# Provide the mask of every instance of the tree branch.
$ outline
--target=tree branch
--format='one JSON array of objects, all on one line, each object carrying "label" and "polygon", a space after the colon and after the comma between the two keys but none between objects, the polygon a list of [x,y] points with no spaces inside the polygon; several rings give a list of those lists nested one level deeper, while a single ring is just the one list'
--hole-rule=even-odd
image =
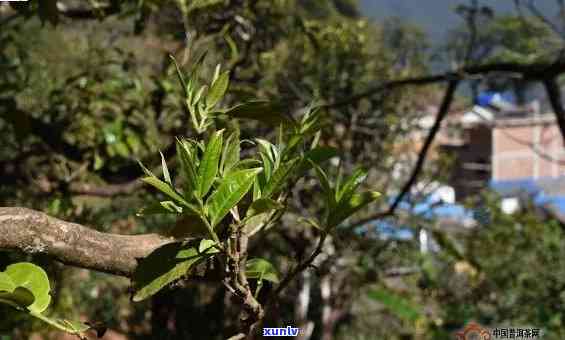
[{"label": "tree branch", "polygon": [[145,257],[159,247],[174,240],[155,234],[133,235],[120,235],[100,232],[81,225],[61,220],[38,211],[19,207],[0,207],[0,249],[9,250],[17,250],[30,254],[39,253],[48,255],[61,262],[66,264],[121,276],[131,277],[137,265],[137,259]]},{"label": "tree branch", "polygon": [[383,217],[393,215],[398,206],[409,192],[416,181],[424,165],[427,155],[440,128],[442,122],[449,112],[450,107],[456,90],[460,80],[451,80],[449,83],[434,123],[427,136],[421,151],[420,152],[415,166],[408,180],[404,185],[402,189],[388,209],[387,211],[378,213],[357,222],[351,226],[358,226]]},{"label": "tree branch", "polygon": [[363,92],[357,94],[345,99],[325,104],[324,106],[334,108],[349,105],[358,101],[363,98],[370,97],[385,90],[392,90],[403,86],[412,85],[426,85],[435,83],[446,82],[453,80],[463,80],[469,76],[474,76],[485,75],[491,73],[510,73],[519,74],[524,80],[533,81],[543,81],[565,72],[565,58],[560,58],[554,62],[522,63],[505,62],[463,67],[460,70],[433,75],[388,81],[370,88]]},{"label": "tree branch", "polygon": [[545,79],[544,84],[551,106],[556,116],[557,122],[562,136],[565,140],[565,110],[562,103],[561,92],[560,88],[557,82],[555,77]]},{"label": "tree branch", "polygon": [[326,240],[327,234],[323,233],[320,237],[317,244],[316,248],[308,258],[300,263],[291,270],[285,277],[279,285],[272,295],[272,299],[273,298],[279,295],[295,278],[299,274],[303,271],[307,269],[313,263],[317,256],[321,253],[323,248],[324,242]]}]

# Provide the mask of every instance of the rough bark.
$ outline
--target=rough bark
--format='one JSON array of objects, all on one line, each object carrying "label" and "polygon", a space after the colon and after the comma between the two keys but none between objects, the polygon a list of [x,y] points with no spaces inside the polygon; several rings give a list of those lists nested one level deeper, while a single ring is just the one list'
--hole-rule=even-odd
[{"label": "rough bark", "polygon": [[42,212],[20,207],[0,207],[0,249],[7,250],[18,250],[29,254],[38,253],[46,254],[63,263],[75,266],[107,273],[129,277],[132,275],[137,265],[137,259],[145,257],[157,248],[174,240],[155,234],[133,235],[120,235],[100,232],[78,224],[64,221],[50,216]]}]

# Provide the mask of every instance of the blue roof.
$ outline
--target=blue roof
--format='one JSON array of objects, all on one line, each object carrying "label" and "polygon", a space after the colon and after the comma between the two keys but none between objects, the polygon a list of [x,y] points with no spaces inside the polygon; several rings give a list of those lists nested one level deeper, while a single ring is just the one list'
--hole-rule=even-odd
[{"label": "blue roof", "polygon": [[535,195],[541,191],[538,181],[531,178],[524,178],[515,180],[495,181],[490,181],[490,187],[497,192],[502,196],[515,196],[521,193],[526,193],[530,195]]},{"label": "blue roof", "polygon": [[[504,197],[516,197],[524,194],[531,198],[535,206],[549,205],[556,209],[561,214],[565,215],[565,195],[549,195],[545,193],[540,184],[550,185],[554,182],[560,180],[565,181],[565,176],[561,178],[541,178],[537,179],[529,178],[524,178],[515,180],[497,181],[491,181],[489,185],[492,189]],[[474,219],[478,218],[473,210],[466,208],[461,204],[455,203],[444,203],[440,202],[432,195],[428,195],[422,199],[419,203],[411,204],[409,198],[405,198],[398,206],[399,209],[411,212],[413,214],[418,215],[426,219],[444,218],[463,221],[469,219]],[[376,220],[367,224],[373,226],[382,237],[400,239],[410,239],[414,237],[414,232],[413,228],[407,225],[399,225],[394,218]],[[394,202],[394,197],[389,199],[390,203]]]}]

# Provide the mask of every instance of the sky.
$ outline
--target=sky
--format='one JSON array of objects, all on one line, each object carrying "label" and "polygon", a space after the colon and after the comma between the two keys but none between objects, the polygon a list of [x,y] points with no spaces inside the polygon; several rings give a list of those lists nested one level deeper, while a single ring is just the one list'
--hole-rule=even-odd
[{"label": "sky", "polygon": [[[381,19],[390,16],[399,16],[409,21],[420,25],[430,34],[432,41],[436,41],[443,39],[446,31],[456,26],[463,21],[452,11],[458,4],[469,4],[470,0],[360,0],[363,15],[377,19]],[[514,0],[483,0],[478,2],[481,5],[487,5],[494,9],[496,13],[506,13],[514,11]],[[536,6],[545,14],[552,16],[557,12],[557,0],[535,0]]]}]

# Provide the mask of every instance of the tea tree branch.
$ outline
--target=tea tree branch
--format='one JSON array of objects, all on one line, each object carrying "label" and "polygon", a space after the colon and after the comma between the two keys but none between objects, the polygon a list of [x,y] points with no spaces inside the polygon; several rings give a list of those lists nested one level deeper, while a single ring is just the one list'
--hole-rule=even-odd
[{"label": "tea tree branch", "polygon": [[17,207],[0,207],[0,250],[18,250],[27,254],[40,253],[50,256],[59,261],[66,264],[116,275],[131,277],[137,265],[137,260],[145,257],[153,251],[163,245],[174,240],[155,234],[131,235],[120,235],[100,232],[78,224],[64,221],[35,210]]}]

